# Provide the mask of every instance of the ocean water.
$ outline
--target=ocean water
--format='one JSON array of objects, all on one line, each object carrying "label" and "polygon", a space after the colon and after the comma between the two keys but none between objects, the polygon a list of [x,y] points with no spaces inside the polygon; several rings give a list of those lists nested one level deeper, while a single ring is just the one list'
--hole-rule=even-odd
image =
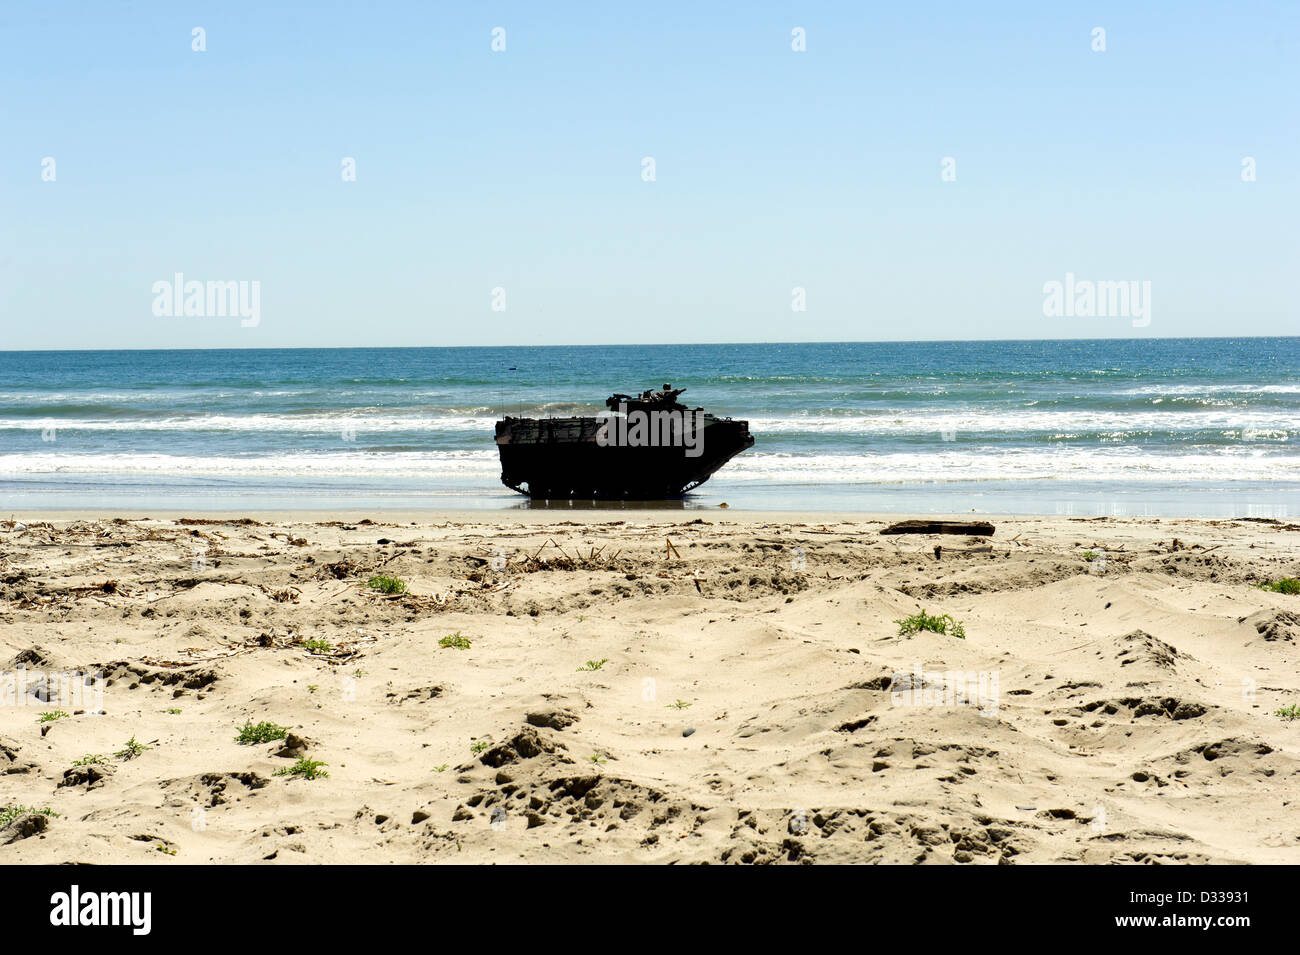
[{"label": "ocean water", "polygon": [[534,506],[501,485],[492,425],[502,412],[535,416],[598,413],[610,392],[633,393],[669,382],[688,389],[684,402],[748,421],[757,443],[677,506],[859,511],[1300,517],[1300,338],[1236,339],[458,348],[0,352],[0,512],[77,508],[147,509],[502,508]]}]

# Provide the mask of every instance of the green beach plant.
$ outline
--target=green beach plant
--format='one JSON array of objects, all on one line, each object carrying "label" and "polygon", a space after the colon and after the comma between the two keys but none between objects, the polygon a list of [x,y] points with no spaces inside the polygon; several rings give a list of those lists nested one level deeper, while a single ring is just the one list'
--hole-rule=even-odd
[{"label": "green beach plant", "polygon": [[327,764],[321,761],[310,759],[304,756],[299,758],[293,766],[277,770],[273,775],[280,776],[298,776],[310,780],[314,780],[318,778],[328,778],[328,772],[321,768]]},{"label": "green beach plant", "polygon": [[154,747],[139,743],[133,735],[127,742],[122,750],[117,751],[114,755],[125,760],[130,760],[136,758],[144,752]]},{"label": "green beach plant", "polygon": [[289,731],[287,727],[267,721],[252,724],[250,719],[242,726],[234,740],[238,743],[247,745],[265,743],[284,739]]},{"label": "green beach plant", "polygon": [[390,595],[404,593],[407,589],[406,583],[396,576],[390,575],[377,575],[370,577],[366,584],[371,590]]},{"label": "green beach plant", "polygon": [[907,636],[922,631],[926,631],[958,638],[964,639],[966,635],[963,625],[949,615],[931,616],[923,609],[915,614],[894,621],[899,627],[899,636]]},{"label": "green beach plant", "polygon": [[1276,581],[1273,581],[1260,584],[1258,588],[1277,593],[1289,595],[1300,595],[1300,579],[1292,578],[1282,578]]},{"label": "green beach plant", "polygon": [[50,807],[36,808],[19,804],[0,807],[0,828],[6,827],[16,819],[26,815],[41,815],[51,818],[57,818],[60,814],[53,811]]}]

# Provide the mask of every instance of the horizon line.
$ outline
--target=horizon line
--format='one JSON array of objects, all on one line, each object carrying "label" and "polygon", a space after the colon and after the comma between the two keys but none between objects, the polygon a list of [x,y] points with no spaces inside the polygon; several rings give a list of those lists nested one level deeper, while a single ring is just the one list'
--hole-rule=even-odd
[{"label": "horizon line", "polygon": [[597,348],[700,347],[743,345],[784,345],[929,344],[1038,343],[1258,340],[1267,339],[1297,339],[1300,335],[1202,335],[1198,336],[1147,336],[1137,337],[932,339],[793,340],[753,341],[598,343],[515,344],[507,345],[483,344],[437,345],[297,345],[199,347],[195,346],[122,348],[109,348],[97,346],[70,346],[59,348],[0,348],[0,354],[95,352],[251,351],[306,350],[319,351],[350,350],[431,349]]}]

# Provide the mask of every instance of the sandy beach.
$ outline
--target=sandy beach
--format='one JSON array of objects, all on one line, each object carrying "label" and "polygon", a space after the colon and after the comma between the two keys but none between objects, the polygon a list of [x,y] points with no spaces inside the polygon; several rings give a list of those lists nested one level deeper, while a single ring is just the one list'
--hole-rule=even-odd
[{"label": "sandy beach", "polygon": [[[19,515],[0,523],[0,648],[7,687],[0,718],[0,859],[9,863],[932,863],[1300,863],[1300,815],[1293,804],[1300,761],[1300,724],[1275,713],[1300,701],[1300,597],[1259,589],[1264,582],[1300,575],[1300,525],[1274,520],[997,518],[994,537],[879,535],[895,517],[717,511],[591,511],[488,514]],[[897,621],[920,611],[951,617],[966,633],[901,632]],[[266,722],[282,727],[286,738],[240,744],[240,727]],[[382,594],[368,582],[387,575],[406,590]],[[59,697],[75,673],[76,698]]]}]

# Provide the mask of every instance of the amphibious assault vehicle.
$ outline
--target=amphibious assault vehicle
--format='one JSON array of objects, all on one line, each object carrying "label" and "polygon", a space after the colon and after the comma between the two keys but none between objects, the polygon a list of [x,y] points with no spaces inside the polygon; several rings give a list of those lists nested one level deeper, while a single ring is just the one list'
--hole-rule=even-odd
[{"label": "amphibious assault vehicle", "polygon": [[534,499],[658,500],[676,498],[699,486],[734,456],[754,445],[747,422],[717,417],[699,408],[689,409],[676,400],[686,390],[666,384],[658,391],[648,390],[635,397],[617,393],[605,400],[609,411],[593,417],[529,418],[507,416],[496,423],[496,440],[502,466],[502,483]]}]

